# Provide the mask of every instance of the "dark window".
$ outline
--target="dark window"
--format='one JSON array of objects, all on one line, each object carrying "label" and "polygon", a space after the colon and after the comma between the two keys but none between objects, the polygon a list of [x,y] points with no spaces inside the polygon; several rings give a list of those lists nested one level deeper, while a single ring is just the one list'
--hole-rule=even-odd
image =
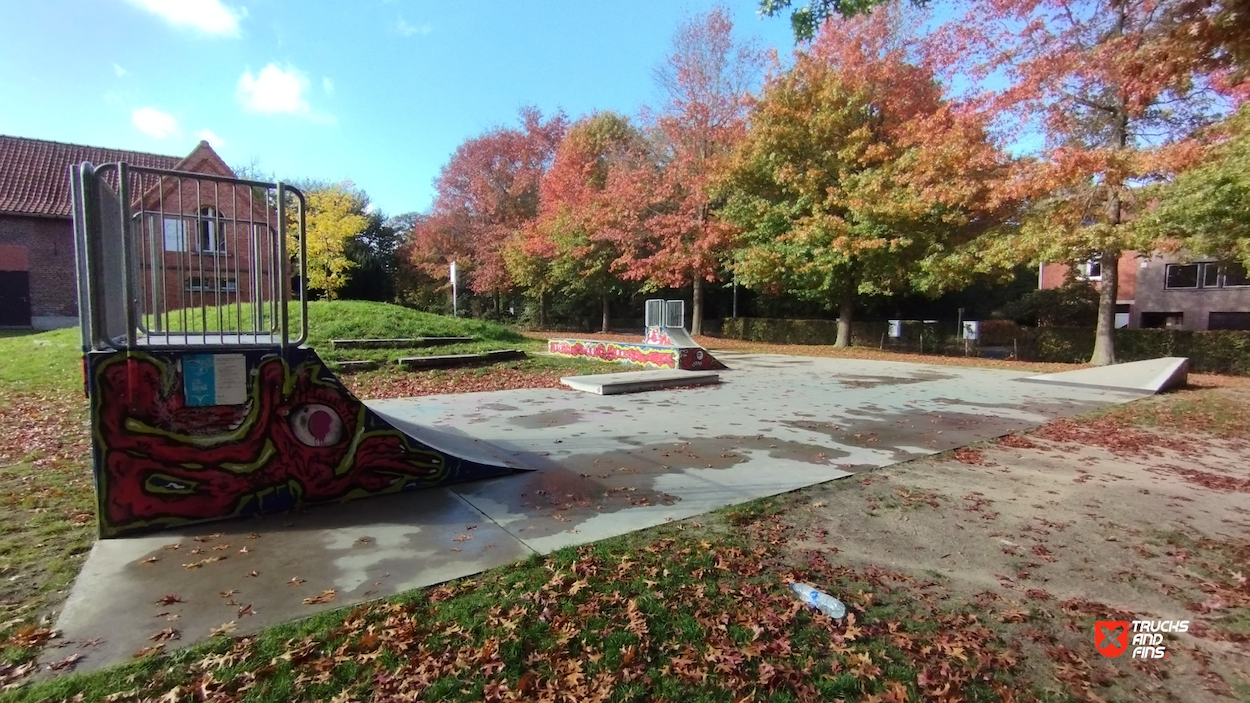
[{"label": "dark window", "polygon": [[1219,288],[1219,279],[1220,267],[1214,263],[1200,263],[1202,274],[1202,288]]},{"label": "dark window", "polygon": [[1223,270],[1224,278],[1223,287],[1231,287],[1250,286],[1250,276],[1244,266],[1236,263],[1224,265]]},{"label": "dark window", "polygon": [[1092,259],[1086,263],[1084,265],[1086,276],[1089,280],[1100,280],[1102,275],[1101,263],[1101,259]]},{"label": "dark window", "polygon": [[1198,288],[1200,264],[1167,264],[1165,278],[1165,289],[1193,289]]},{"label": "dark window", "polygon": [[1209,312],[1208,327],[1209,330],[1243,330],[1250,331],[1250,312]]},{"label": "dark window", "polygon": [[191,292],[213,292],[232,293],[237,292],[237,282],[235,278],[203,279],[199,277],[191,277],[187,279],[187,290]]},{"label": "dark window", "polygon": [[1183,313],[1177,312],[1143,312],[1141,316],[1140,326],[1143,328],[1177,328],[1183,326]]}]

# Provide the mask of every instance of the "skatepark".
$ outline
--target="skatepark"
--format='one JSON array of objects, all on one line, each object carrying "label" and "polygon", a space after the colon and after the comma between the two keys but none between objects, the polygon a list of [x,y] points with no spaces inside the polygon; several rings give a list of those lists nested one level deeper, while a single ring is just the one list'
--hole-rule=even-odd
[{"label": "skatepark", "polygon": [[[642,333],[640,346],[703,352],[716,365],[684,366],[674,352],[672,373],[715,373],[717,384],[614,395],[546,388],[367,401],[355,398],[304,342],[306,315],[288,315],[287,290],[257,277],[252,310],[268,305],[273,314],[246,319],[240,306],[236,326],[193,325],[156,282],[166,252],[135,247],[108,248],[105,243],[121,237],[132,200],[160,215],[184,186],[177,173],[119,169],[118,180],[139,179],[114,196],[104,178],[83,168],[75,185],[81,273],[90,281],[83,304],[101,532],[56,625],[72,641],[103,640],[78,667],[85,671],[125,660],[150,643],[153,625],[177,618],[182,647],[196,643],[225,621],[238,621],[236,634],[476,573],[527,558],[927,456],[1151,394],[1184,380],[1184,360],[1165,360],[1044,376],[1028,372],[877,361],[718,352],[699,348],[666,308],[663,324]],[[250,232],[272,222],[274,238],[253,251],[285,257],[287,223],[303,216],[298,195],[276,187],[277,214],[251,201],[226,212]],[[261,186],[244,182],[245,194]]]}]

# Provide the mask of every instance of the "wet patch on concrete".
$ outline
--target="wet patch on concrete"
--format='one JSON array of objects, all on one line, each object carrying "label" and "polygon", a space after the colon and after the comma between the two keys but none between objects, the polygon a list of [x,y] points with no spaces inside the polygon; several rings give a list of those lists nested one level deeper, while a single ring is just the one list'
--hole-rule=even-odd
[{"label": "wet patch on concrete", "polygon": [[538,429],[576,424],[582,419],[581,412],[558,410],[510,418],[509,422],[524,429]]},{"label": "wet patch on concrete", "polygon": [[917,371],[905,376],[882,375],[878,376],[862,376],[851,374],[838,374],[835,379],[843,388],[871,388],[885,386],[905,385],[952,379],[957,376],[933,371]]}]

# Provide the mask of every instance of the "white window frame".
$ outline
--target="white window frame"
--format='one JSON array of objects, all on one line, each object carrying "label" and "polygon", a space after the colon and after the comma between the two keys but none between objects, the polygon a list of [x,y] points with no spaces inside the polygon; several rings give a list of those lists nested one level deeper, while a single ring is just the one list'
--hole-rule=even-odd
[{"label": "white window frame", "polygon": [[[1096,258],[1082,262],[1079,266],[1079,273],[1078,277],[1084,280],[1097,282],[1102,280],[1102,265],[1101,258]],[[1098,274],[1092,273],[1096,265],[1098,269]]]},{"label": "white window frame", "polygon": [[207,206],[201,210],[197,219],[196,236],[197,251],[214,254],[226,253],[225,238],[220,228],[220,215],[212,206]]}]

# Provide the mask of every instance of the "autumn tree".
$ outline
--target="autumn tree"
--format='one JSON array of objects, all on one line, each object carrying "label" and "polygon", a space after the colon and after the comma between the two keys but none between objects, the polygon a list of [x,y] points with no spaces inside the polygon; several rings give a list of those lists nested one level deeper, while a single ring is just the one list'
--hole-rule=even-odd
[{"label": "autumn tree", "polygon": [[1245,105],[1216,130],[1217,139],[1207,149],[1199,164],[1178,176],[1175,180],[1152,189],[1147,196],[1154,204],[1142,218],[1140,227],[1148,237],[1159,240],[1164,247],[1183,252],[1187,255],[1236,261],[1250,270],[1250,105]]},{"label": "autumn tree", "polygon": [[542,179],[540,213],[533,225],[520,232],[514,242],[509,263],[518,282],[527,285],[542,302],[542,296],[555,290],[572,295],[597,299],[601,305],[602,332],[610,330],[610,302],[613,295],[621,293],[621,282],[615,272],[622,255],[615,232],[619,226],[613,189],[625,170],[637,167],[637,159],[646,151],[643,135],[625,116],[612,112],[599,112],[582,119],[571,127],[559,146],[552,166]]},{"label": "autumn tree", "polygon": [[[369,226],[365,211],[369,202],[367,195],[347,180],[334,184],[318,184],[304,190],[307,203],[306,218],[306,233],[308,288],[322,293],[326,298],[333,299],[347,282],[349,274],[356,264],[347,255],[348,244]],[[288,251],[297,252],[296,231],[292,228],[288,243]]]},{"label": "autumn tree", "polygon": [[993,74],[1007,86],[981,96],[1002,113],[1002,124],[1020,124],[1022,133],[1044,134],[1044,144],[1003,187],[1033,205],[1014,235],[994,239],[991,246],[977,253],[984,264],[1005,266],[1020,263],[1101,261],[1102,278],[1096,340],[1091,362],[1100,365],[1115,363],[1112,333],[1118,292],[1119,258],[1124,249],[1153,249],[1135,225],[1134,214],[1141,211],[1140,186],[1182,168],[1196,153],[1189,138],[1221,112],[1211,77],[1191,43],[1180,41],[1166,5],[1152,0],[971,0],[967,15],[951,22],[935,38],[934,45],[944,50],[945,63],[977,80]]},{"label": "autumn tree", "polygon": [[993,195],[992,182],[1004,175],[1007,158],[988,138],[986,114],[946,99],[932,72],[908,54],[905,15],[895,7],[847,20],[828,21],[810,52],[798,53],[793,68],[769,80],[752,115],[749,134],[739,147],[722,187],[730,195],[723,213],[744,228],[734,268],[741,282],[758,289],[789,292],[839,310],[837,346],[848,347],[856,297],[910,291],[934,293],[959,281],[929,264],[1000,221],[1004,205]]},{"label": "autumn tree", "polygon": [[[889,0],[810,0],[805,4],[795,7],[793,0],[759,0],[759,12],[761,16],[772,17],[789,10],[792,30],[797,41],[811,41],[826,21],[839,18],[846,18],[867,13],[879,5],[887,4]],[[919,6],[927,5],[928,0],[912,0],[912,4]]]},{"label": "autumn tree", "polygon": [[714,214],[710,193],[711,177],[743,134],[750,93],[767,56],[752,44],[735,39],[728,11],[720,7],[684,23],[674,36],[672,53],[655,74],[667,98],[652,130],[653,159],[640,161],[632,173],[616,178],[609,188],[619,212],[615,232],[622,255],[617,267],[623,278],[647,282],[652,287],[692,287],[692,334],[700,334],[704,308],[704,283],[716,280],[731,242],[731,228]]},{"label": "autumn tree", "polygon": [[[559,113],[545,120],[536,108],[524,108],[520,114],[520,128],[500,127],[468,140],[459,146],[436,180],[436,197],[430,214],[415,231],[414,252],[431,251],[423,240],[437,240],[442,258],[455,260],[466,273],[468,287],[475,293],[493,295],[498,308],[501,294],[513,287],[504,256],[504,247],[511,237],[535,218],[538,211],[540,182],[566,129],[566,118]],[[418,264],[429,267],[436,262],[426,259]],[[450,261],[437,261],[442,266]]]}]

